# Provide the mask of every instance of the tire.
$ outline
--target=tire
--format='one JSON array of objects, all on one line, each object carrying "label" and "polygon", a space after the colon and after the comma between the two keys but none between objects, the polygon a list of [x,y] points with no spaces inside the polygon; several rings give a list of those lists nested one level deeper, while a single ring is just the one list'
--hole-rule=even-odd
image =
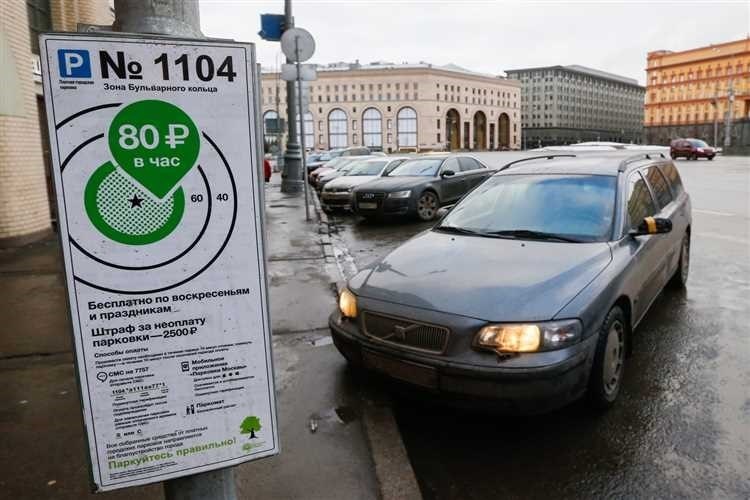
[{"label": "tire", "polygon": [[680,250],[679,263],[677,269],[669,282],[670,287],[677,289],[682,289],[686,287],[689,273],[690,259],[690,234],[686,233],[683,237]]},{"label": "tire", "polygon": [[714,156],[709,156],[708,159],[710,161],[712,161],[714,158]]},{"label": "tire", "polygon": [[432,191],[426,191],[421,194],[416,203],[416,216],[422,221],[430,221],[434,219],[440,206],[437,195]]},{"label": "tire", "polygon": [[608,313],[598,334],[594,361],[589,379],[588,396],[589,402],[594,408],[602,410],[607,409],[614,405],[621,388],[625,369],[627,338],[629,328],[623,312],[619,306],[615,306]]}]

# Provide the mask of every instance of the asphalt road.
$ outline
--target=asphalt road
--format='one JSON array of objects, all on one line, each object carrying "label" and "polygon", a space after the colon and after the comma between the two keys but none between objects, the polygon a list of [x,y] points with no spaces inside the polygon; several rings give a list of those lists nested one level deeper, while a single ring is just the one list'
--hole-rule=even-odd
[{"label": "asphalt road", "polygon": [[[396,398],[396,415],[425,499],[550,498],[750,498],[750,337],[747,326],[750,322],[750,158],[728,157],[712,161],[676,162],[693,201],[693,232],[691,274],[686,292],[665,291],[656,301],[634,335],[634,353],[629,362],[618,405],[605,414],[592,413],[584,403],[577,403],[555,413],[531,418],[509,418],[481,412],[457,410],[410,398]],[[365,223],[350,216],[335,216],[339,232],[335,241],[348,275],[431,225],[413,222]],[[487,153],[482,158],[489,163],[500,163],[509,156]]]}]

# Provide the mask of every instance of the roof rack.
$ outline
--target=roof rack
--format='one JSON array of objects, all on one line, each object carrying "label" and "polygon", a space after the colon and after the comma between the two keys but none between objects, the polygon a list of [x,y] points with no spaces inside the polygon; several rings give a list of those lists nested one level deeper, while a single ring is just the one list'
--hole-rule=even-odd
[{"label": "roof rack", "polygon": [[652,159],[652,155],[654,157],[658,156],[662,158],[666,158],[664,154],[660,152],[651,152],[649,153],[641,153],[625,158],[620,164],[618,168],[618,172],[624,172],[629,164],[636,161],[645,159],[648,160]]},{"label": "roof rack", "polygon": [[496,171],[498,172],[502,171],[508,168],[513,165],[517,164],[521,162],[540,159],[544,159],[551,160],[555,158],[562,157],[576,157],[576,155],[568,153],[569,154],[550,154],[541,156],[537,156],[524,158],[510,162],[505,165]]}]

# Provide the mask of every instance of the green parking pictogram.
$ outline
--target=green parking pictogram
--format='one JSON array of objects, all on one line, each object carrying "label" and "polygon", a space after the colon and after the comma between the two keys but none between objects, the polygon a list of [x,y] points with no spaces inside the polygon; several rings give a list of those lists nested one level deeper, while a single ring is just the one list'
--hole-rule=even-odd
[{"label": "green parking pictogram", "polygon": [[130,104],[119,111],[110,124],[107,135],[110,152],[114,161],[107,161],[93,172],[87,183],[84,194],[84,205],[90,221],[103,235],[115,241],[130,245],[140,245],[154,243],[169,235],[178,225],[182,218],[185,206],[184,192],[178,184],[196,163],[200,149],[199,131],[190,117],[177,106],[160,100],[142,100]]}]

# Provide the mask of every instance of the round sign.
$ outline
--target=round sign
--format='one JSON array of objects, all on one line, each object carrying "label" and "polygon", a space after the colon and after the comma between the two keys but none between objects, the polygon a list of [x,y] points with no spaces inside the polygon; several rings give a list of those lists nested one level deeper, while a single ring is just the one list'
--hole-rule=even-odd
[{"label": "round sign", "polygon": [[286,57],[293,62],[305,62],[311,58],[315,51],[315,42],[313,36],[307,31],[301,28],[291,28],[283,33],[281,40],[281,48]]}]

